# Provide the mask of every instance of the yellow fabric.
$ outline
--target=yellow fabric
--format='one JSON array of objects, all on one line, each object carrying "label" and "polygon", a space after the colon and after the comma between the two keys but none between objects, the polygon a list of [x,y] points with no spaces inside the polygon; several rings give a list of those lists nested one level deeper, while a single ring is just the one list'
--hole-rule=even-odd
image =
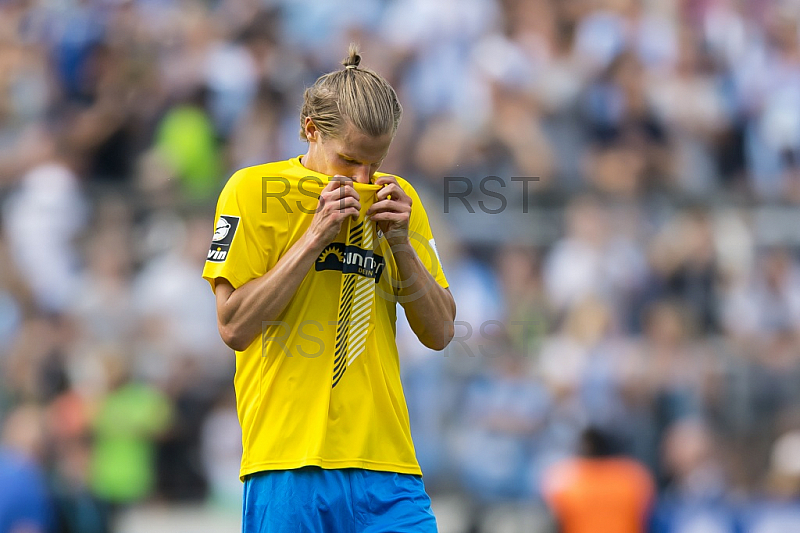
[{"label": "yellow fabric", "polygon": [[[374,201],[378,185],[355,183],[362,207],[359,219],[346,223],[333,243],[325,248],[276,323],[264,325],[263,332],[245,351],[236,353],[235,385],[239,418],[243,431],[243,454],[240,476],[263,470],[289,469],[312,465],[328,468],[359,468],[421,475],[410,434],[407,408],[402,388],[395,337],[398,273],[385,241],[364,214]],[[216,278],[225,278],[236,288],[268,272],[309,227],[322,188],[329,182],[327,176],[308,170],[296,159],[241,169],[230,178],[219,198],[214,238],[202,276],[214,287]],[[412,185],[398,177],[399,186],[413,199],[410,227],[411,243],[439,286],[448,287],[436,254],[427,215]]]}]

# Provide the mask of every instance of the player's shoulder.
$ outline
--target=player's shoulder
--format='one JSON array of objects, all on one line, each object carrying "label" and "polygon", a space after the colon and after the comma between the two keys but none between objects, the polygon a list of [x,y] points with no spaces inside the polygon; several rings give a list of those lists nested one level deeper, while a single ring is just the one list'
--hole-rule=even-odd
[{"label": "player's shoulder", "polygon": [[219,196],[219,204],[227,204],[231,202],[239,203],[240,209],[244,209],[254,201],[259,207],[261,203],[262,180],[267,176],[283,176],[291,169],[291,161],[278,161],[244,167],[235,171],[226,182]]},{"label": "player's shoulder", "polygon": [[225,187],[237,188],[244,186],[250,186],[254,183],[260,187],[260,179],[265,176],[269,176],[280,175],[287,172],[292,167],[291,160],[283,160],[285,161],[270,162],[241,168],[234,172],[228,180]]}]

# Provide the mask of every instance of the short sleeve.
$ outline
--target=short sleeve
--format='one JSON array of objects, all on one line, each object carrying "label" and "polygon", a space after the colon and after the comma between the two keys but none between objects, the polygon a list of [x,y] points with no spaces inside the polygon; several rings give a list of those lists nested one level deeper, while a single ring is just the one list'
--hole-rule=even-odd
[{"label": "short sleeve", "polygon": [[260,242],[256,237],[258,221],[254,217],[258,214],[249,204],[254,196],[247,189],[250,185],[243,171],[239,171],[231,177],[220,195],[216,208],[215,223],[203,272],[203,276],[215,291],[215,278],[226,278],[235,289],[265,273],[263,255],[266,251],[264,242]]},{"label": "short sleeve", "polygon": [[407,181],[398,179],[398,182],[404,190],[412,198],[412,210],[409,223],[409,237],[412,245],[423,264],[440,286],[447,288],[449,284],[446,278],[426,211],[416,191]]}]

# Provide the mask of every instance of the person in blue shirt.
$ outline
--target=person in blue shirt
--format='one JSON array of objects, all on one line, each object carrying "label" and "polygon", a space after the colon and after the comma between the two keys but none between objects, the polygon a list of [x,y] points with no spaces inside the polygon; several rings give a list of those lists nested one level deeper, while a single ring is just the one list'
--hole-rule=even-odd
[{"label": "person in blue shirt", "polygon": [[0,533],[52,533],[55,529],[54,510],[45,475],[42,469],[35,459],[38,439],[35,429],[39,422],[38,414],[33,407],[19,407],[9,414],[3,426],[2,437],[0,441]]}]

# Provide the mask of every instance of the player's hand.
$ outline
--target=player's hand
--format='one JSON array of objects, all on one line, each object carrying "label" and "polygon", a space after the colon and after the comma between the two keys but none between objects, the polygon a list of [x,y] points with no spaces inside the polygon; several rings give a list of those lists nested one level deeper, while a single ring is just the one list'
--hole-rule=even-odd
[{"label": "player's hand", "polygon": [[383,233],[390,245],[395,244],[405,244],[408,240],[409,223],[411,211],[412,200],[400,186],[394,176],[381,176],[375,180],[375,184],[384,186],[376,194],[376,201],[369,209],[366,214],[368,218],[376,222],[379,228]]},{"label": "player's hand", "polygon": [[323,190],[320,195],[317,208],[308,231],[312,236],[316,238],[320,245],[324,246],[332,242],[340,232],[343,221],[349,217],[358,218],[361,207],[359,194],[355,190],[352,179],[341,175],[335,175]]}]

